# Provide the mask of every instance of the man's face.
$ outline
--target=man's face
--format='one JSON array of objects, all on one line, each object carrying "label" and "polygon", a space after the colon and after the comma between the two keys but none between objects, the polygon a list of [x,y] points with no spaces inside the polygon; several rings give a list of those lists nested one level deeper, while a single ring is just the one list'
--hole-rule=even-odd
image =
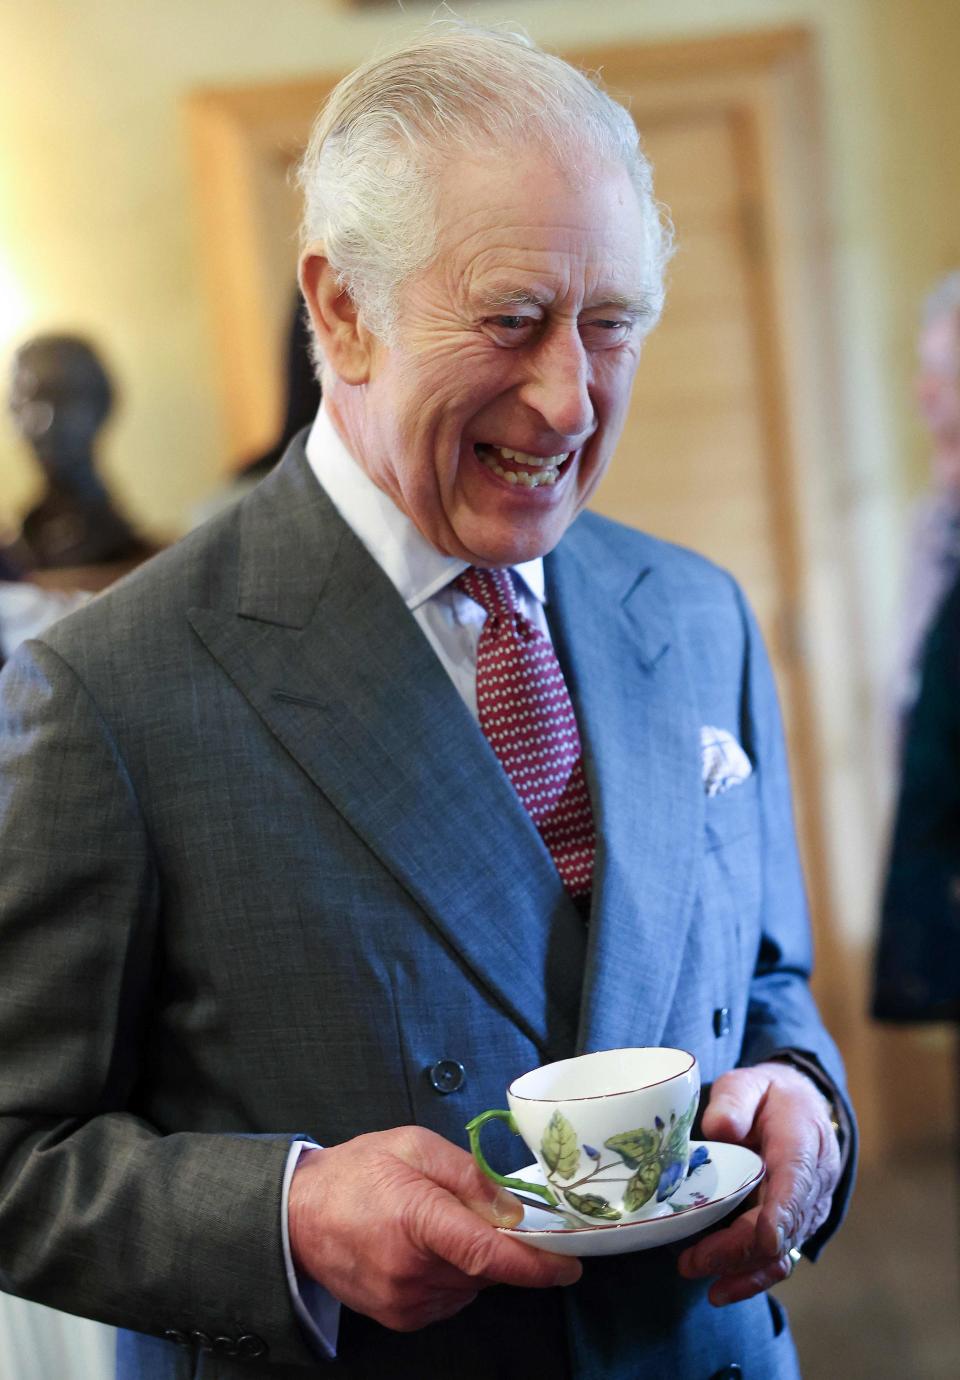
[{"label": "man's face", "polygon": [[[926,324],[919,337],[919,370],[914,384],[920,415],[930,431],[938,451],[960,451],[960,314],[948,312]],[[952,488],[960,488],[960,457],[950,473],[937,476]]]},{"label": "man's face", "polygon": [[390,348],[375,341],[370,376],[351,438],[367,471],[437,549],[478,564],[513,564],[551,551],[589,497],[611,458],[624,421],[642,338],[642,219],[637,197],[625,169],[610,164],[572,181],[547,162],[523,151],[515,156],[451,164],[441,180],[439,252],[429,267],[404,285],[399,298],[397,340]]}]

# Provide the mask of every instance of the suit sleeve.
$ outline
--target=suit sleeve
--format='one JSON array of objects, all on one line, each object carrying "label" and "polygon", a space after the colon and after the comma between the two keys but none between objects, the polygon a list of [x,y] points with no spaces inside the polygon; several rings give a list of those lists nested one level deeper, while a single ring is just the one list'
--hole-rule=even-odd
[{"label": "suit sleeve", "polygon": [[805,1244],[804,1253],[813,1259],[842,1221],[852,1188],[857,1148],[856,1125],[846,1089],[843,1061],[820,1016],[809,986],[813,957],[807,903],[796,843],[788,767],[782,725],[772,673],[759,629],[742,596],[738,595],[747,631],[747,652],[741,728],[742,740],[758,775],[761,837],[763,924],[749,999],[741,1064],[750,1065],[774,1058],[786,1058],[811,1076],[835,1107],[842,1134],[844,1169],[827,1223]]},{"label": "suit sleeve", "polygon": [[314,1363],[296,1324],[286,1283],[279,1227],[283,1173],[291,1138],[161,1132],[134,1112],[162,946],[160,885],[139,803],[111,733],[76,674],[42,642],[20,648],[0,678],[0,1183],[0,1288],[33,1300],[136,1331],[187,1339],[194,1332],[247,1355],[306,1365]]}]

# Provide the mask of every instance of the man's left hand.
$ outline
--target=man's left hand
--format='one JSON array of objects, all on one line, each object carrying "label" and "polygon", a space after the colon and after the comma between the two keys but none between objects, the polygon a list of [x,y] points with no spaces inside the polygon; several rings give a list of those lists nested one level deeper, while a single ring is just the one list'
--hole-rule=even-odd
[{"label": "man's left hand", "polygon": [[770,1062],[730,1071],[715,1082],[702,1121],[702,1137],[747,1145],[762,1157],[767,1171],[756,1203],[727,1227],[706,1236],[679,1256],[679,1272],[688,1279],[717,1276],[707,1296],[716,1307],[744,1300],[782,1281],[791,1273],[790,1248],[801,1246],[826,1220],[841,1170],[839,1145],[832,1125],[830,1105],[810,1078],[785,1063]]}]

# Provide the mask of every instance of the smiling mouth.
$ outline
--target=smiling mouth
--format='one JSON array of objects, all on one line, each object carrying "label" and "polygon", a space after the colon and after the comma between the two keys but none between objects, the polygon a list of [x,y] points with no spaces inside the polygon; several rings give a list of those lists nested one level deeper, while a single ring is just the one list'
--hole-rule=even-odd
[{"label": "smiling mouth", "polygon": [[475,452],[482,464],[495,475],[513,486],[536,488],[554,485],[571,457],[572,451],[546,457],[485,443],[477,443],[474,447]]}]

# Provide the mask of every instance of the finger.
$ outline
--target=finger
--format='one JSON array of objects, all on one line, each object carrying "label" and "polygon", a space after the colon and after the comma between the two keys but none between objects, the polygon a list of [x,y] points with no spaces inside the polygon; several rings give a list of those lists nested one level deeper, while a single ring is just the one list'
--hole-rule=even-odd
[{"label": "finger", "polygon": [[472,1156],[438,1136],[420,1134],[400,1141],[395,1150],[399,1158],[445,1189],[473,1212],[495,1227],[514,1227],[522,1220],[524,1208],[518,1199],[488,1178],[479,1168]]},{"label": "finger", "polygon": [[466,1207],[492,1226],[510,1228],[515,1227],[523,1220],[524,1208],[521,1202],[507,1190],[486,1180],[493,1192],[481,1200],[471,1195],[459,1199]]},{"label": "finger", "polygon": [[577,1259],[537,1250],[493,1229],[450,1193],[436,1189],[420,1199],[415,1217],[407,1223],[411,1238],[421,1249],[432,1253],[452,1265],[471,1280],[484,1283],[502,1283],[522,1287],[552,1287],[570,1284],[580,1278],[582,1267]]},{"label": "finger", "polygon": [[758,1269],[719,1279],[708,1290],[708,1301],[718,1308],[747,1299],[765,1291],[789,1277],[792,1269],[789,1257],[784,1256],[769,1264]]},{"label": "finger", "polygon": [[818,1231],[829,1216],[836,1180],[834,1175],[825,1176],[818,1171],[809,1190],[804,1193],[801,1188],[798,1196],[784,1200],[772,1199],[764,1205],[758,1225],[758,1240],[764,1253],[775,1254],[800,1246]]},{"label": "finger", "polygon": [[815,1123],[807,1122],[798,1125],[795,1119],[782,1134],[771,1126],[765,1142],[768,1175],[763,1188],[763,1204],[758,1229],[758,1236],[764,1248],[771,1254],[781,1254],[792,1246],[798,1245],[818,1227],[828,1213],[839,1170],[839,1156],[830,1156],[828,1144]]},{"label": "finger", "polygon": [[683,1252],[678,1259],[678,1269],[683,1277],[691,1279],[715,1276],[728,1279],[771,1268],[786,1255],[789,1245],[779,1233],[767,1233],[762,1230],[762,1208],[758,1206],[738,1218],[730,1227],[707,1235]]},{"label": "finger", "polygon": [[800,1244],[810,1232],[805,1229],[806,1218],[813,1215],[815,1204],[810,1198],[811,1177],[803,1164],[791,1164],[784,1167],[772,1178],[762,1206],[757,1225],[758,1246],[769,1257],[779,1256],[792,1247]]},{"label": "finger", "polygon": [[743,1272],[771,1261],[758,1257],[757,1228],[760,1208],[756,1207],[740,1215],[730,1226],[708,1234],[681,1254],[678,1260],[678,1269],[683,1277],[690,1279]]},{"label": "finger", "polygon": [[760,1069],[748,1067],[731,1071],[717,1079],[712,1088],[710,1097],[703,1115],[701,1125],[704,1138],[739,1143],[749,1136],[770,1080]]}]

